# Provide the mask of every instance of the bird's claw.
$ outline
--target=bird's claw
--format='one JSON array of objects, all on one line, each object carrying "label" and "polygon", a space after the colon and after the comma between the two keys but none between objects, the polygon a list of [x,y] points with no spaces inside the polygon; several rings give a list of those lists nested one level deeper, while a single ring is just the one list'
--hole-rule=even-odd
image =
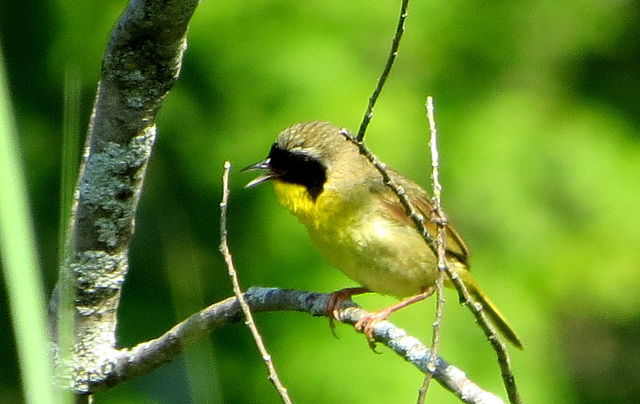
[{"label": "bird's claw", "polygon": [[386,310],[380,310],[382,311],[372,313],[368,313],[362,316],[356,323],[354,327],[359,332],[363,333],[366,337],[370,348],[376,353],[381,353],[376,350],[376,342],[374,336],[374,327],[381,322],[386,320],[389,314]]},{"label": "bird's claw", "polygon": [[363,287],[357,287],[353,288],[347,288],[336,291],[330,294],[326,305],[325,314],[329,319],[329,326],[334,337],[339,338],[335,330],[335,320],[342,321],[340,314],[340,307],[343,302],[350,301],[353,295],[365,293],[369,292],[369,290]]}]

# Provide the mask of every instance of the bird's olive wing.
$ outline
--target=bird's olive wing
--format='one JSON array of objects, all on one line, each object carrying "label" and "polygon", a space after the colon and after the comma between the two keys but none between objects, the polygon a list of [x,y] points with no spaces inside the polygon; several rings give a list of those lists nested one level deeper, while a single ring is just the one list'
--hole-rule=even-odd
[{"label": "bird's olive wing", "polygon": [[[433,205],[429,196],[420,186],[398,173],[390,170],[389,172],[393,180],[403,188],[413,207],[425,218],[424,223],[431,236],[435,238],[437,235],[437,224],[432,220],[434,217]],[[409,224],[414,225],[412,219],[408,217],[406,210],[395,193],[388,187],[383,185],[382,187],[376,187],[382,203],[388,211],[395,219]],[[448,255],[454,257],[462,263],[468,266],[469,252],[464,242],[458,232],[449,223],[446,228],[446,250]]]}]

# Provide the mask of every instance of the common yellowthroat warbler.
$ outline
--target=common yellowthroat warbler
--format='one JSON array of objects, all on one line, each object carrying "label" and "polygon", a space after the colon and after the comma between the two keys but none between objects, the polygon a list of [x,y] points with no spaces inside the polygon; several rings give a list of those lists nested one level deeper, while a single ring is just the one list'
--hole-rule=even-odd
[{"label": "common yellowthroat warbler", "polygon": [[[384,183],[381,175],[359,151],[357,147],[342,134],[340,128],[325,122],[298,123],[280,133],[265,160],[249,167],[244,170],[265,170],[263,174],[249,183],[246,187],[252,187],[268,181],[272,182],[279,203],[290,210],[307,229],[311,239],[330,264],[364,287],[344,289],[333,294],[334,298],[327,311],[334,309],[339,301],[360,293],[371,291],[405,299],[362,320],[355,326],[371,338],[372,327],[397,309],[425,298],[433,291],[438,276],[437,259],[407,216],[398,196]],[[486,314],[504,336],[516,347],[522,348],[522,343],[508,322],[471,276],[468,263],[469,253],[462,239],[452,227],[447,226],[446,256],[451,270],[458,275],[473,298],[481,304]],[[428,194],[420,186],[393,170],[387,169],[391,178],[404,189],[413,206],[426,218],[431,217],[432,205]],[[425,219],[430,233],[435,236],[436,225]],[[447,279],[446,286],[453,287]]]}]

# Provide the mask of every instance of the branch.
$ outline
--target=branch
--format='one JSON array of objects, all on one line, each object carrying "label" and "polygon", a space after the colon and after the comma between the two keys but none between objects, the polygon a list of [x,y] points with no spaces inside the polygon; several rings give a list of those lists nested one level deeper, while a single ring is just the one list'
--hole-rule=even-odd
[{"label": "branch", "polygon": [[[149,158],[151,154],[156,134],[155,118],[163,99],[179,75],[183,55],[186,48],[186,32],[188,23],[199,0],[131,0],[112,32],[104,55],[101,78],[88,132],[83,162],[74,198],[72,220],[66,243],[62,275],[51,301],[51,314],[54,325],[59,311],[64,314],[67,306],[59,307],[59,301],[75,301],[74,314],[74,348],[66,370],[71,373],[70,386],[78,393],[87,393],[92,381],[106,378],[115,353],[116,313],[120,298],[121,287],[128,269],[128,248],[134,229],[134,220]],[[61,357],[66,357],[68,353],[62,352]]]},{"label": "branch", "polygon": [[[244,317],[237,298],[232,297],[212,305],[193,315],[171,329],[159,338],[144,343],[132,348],[119,351],[108,379],[91,385],[91,391],[98,391],[151,372],[174,358],[189,344],[205,336],[215,329],[223,326],[241,321]],[[315,316],[324,316],[329,295],[311,292],[273,288],[251,287],[244,295],[253,313],[280,311],[292,311],[305,312]],[[428,364],[431,352],[423,343],[387,321],[383,321],[374,327],[374,339],[385,345],[423,372],[427,372]],[[483,390],[472,381],[458,368],[448,363],[443,358],[438,358],[433,376],[444,387],[452,392],[465,403],[504,403],[500,398]],[[343,322],[353,325],[367,312],[351,301],[342,303],[340,316]]]}]

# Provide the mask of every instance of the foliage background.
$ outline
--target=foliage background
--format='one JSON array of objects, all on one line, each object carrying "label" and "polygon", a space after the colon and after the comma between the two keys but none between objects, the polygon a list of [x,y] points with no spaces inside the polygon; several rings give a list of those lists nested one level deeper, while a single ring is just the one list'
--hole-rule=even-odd
[{"label": "foliage background", "polygon": [[[524,352],[512,350],[512,361],[523,396],[528,403],[632,403],[640,392],[640,203],[640,3],[631,1],[497,2],[414,1],[396,67],[378,105],[368,135],[368,145],[386,162],[428,187],[427,123],[423,105],[427,94],[434,95],[441,146],[445,207],[472,250],[475,276],[516,327],[526,344]],[[140,208],[121,308],[119,339],[123,347],[157,336],[183,317],[232,293],[218,252],[218,208],[222,162],[228,158],[239,168],[262,159],[279,131],[298,121],[328,120],[355,131],[386,57],[397,16],[398,2],[298,2],[290,0],[236,2],[204,1],[193,19],[182,76],[164,103],[159,119],[159,135]],[[64,77],[81,82],[80,107],[76,113],[85,129],[99,76],[101,56],[110,30],[126,3],[122,0],[0,2],[0,33],[23,150],[47,290],[51,290],[57,276],[57,248]],[[388,351],[376,356],[349,327],[339,327],[340,340],[333,339],[325,320],[292,313],[262,314],[257,319],[282,377],[297,402],[413,402],[422,376]],[[268,186],[248,191],[241,188],[251,177],[234,171],[230,214],[231,246],[243,284],[328,291],[352,285],[339,271],[329,268],[311,245],[303,228],[277,204]],[[101,403],[273,402],[277,399],[247,330],[239,325],[218,331],[163,369],[98,396]],[[442,354],[487,389],[501,393],[501,382],[492,351],[469,315],[449,292]],[[8,311],[0,309],[0,363],[0,401],[15,402],[22,399]],[[433,303],[425,303],[396,314],[391,320],[428,342]],[[376,309],[394,300],[368,295],[357,300],[368,308]],[[430,402],[458,402],[437,385],[429,393]],[[0,307],[8,307],[4,291],[0,289]]]}]

